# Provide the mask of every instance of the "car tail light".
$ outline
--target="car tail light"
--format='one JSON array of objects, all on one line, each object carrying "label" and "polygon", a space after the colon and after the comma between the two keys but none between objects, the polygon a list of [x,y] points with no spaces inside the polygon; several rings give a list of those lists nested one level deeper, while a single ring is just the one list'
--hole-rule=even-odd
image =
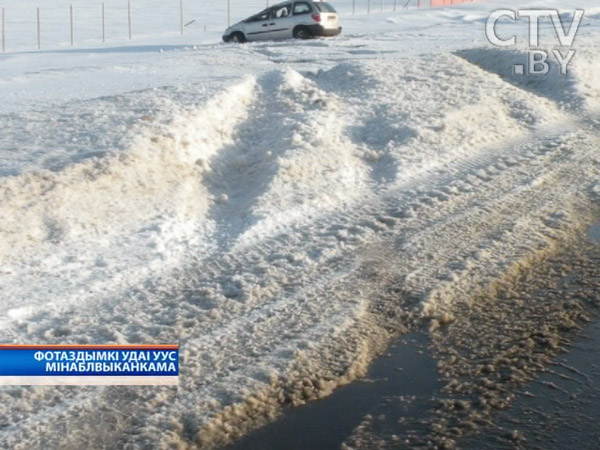
[{"label": "car tail light", "polygon": [[321,15],[318,13],[316,13],[312,15],[312,19],[316,22],[321,22]]}]

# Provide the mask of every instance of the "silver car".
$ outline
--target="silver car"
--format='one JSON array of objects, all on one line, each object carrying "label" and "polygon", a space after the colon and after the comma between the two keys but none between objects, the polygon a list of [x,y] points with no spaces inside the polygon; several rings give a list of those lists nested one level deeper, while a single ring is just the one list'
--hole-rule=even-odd
[{"label": "silver car", "polygon": [[261,12],[227,28],[223,36],[224,42],[241,42],[265,40],[274,40],[291,38],[306,39],[318,36],[334,36],[340,34],[342,29],[339,24],[339,20],[337,12],[333,6],[327,2],[305,1],[291,1],[283,2],[268,8]]}]

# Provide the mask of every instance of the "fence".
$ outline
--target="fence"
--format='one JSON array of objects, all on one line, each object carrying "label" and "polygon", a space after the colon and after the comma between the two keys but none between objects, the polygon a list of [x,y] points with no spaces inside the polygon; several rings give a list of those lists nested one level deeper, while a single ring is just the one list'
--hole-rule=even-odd
[{"label": "fence", "polygon": [[[160,38],[166,35],[183,35],[209,31],[221,32],[227,25],[242,19],[280,0],[220,0],[209,5],[208,1],[174,0],[107,0],[96,2],[81,0],[59,0],[52,2],[52,6],[40,6],[35,3],[40,0],[4,0],[4,5],[1,9],[1,27],[2,53],[70,46],[111,42],[116,45],[135,38]],[[440,6],[467,2],[471,0],[330,0],[342,15],[355,15],[379,12],[394,12],[410,8]]]}]

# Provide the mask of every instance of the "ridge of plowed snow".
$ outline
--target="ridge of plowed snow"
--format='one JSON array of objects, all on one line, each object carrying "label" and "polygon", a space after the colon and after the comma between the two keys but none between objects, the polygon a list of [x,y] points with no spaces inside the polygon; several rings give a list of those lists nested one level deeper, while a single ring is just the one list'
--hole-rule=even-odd
[{"label": "ridge of plowed snow", "polygon": [[[4,266],[2,274],[10,316],[23,318],[24,309],[10,310],[23,297],[35,298],[46,289],[59,289],[63,301],[71,295],[80,296],[82,289],[101,290],[106,283],[125,284],[128,272],[133,277],[148,276],[148,270],[157,270],[177,263],[184,249],[206,247],[204,237],[210,234],[213,225],[205,217],[214,199],[201,180],[210,169],[210,161],[219,150],[230,143],[238,122],[246,119],[247,109],[254,99],[255,79],[250,79],[223,92],[196,110],[180,111],[165,125],[160,123],[140,125],[136,137],[126,152],[87,160],[58,172],[40,171],[0,179],[0,260]],[[63,287],[67,279],[71,289]],[[107,276],[107,271],[116,277]]]}]

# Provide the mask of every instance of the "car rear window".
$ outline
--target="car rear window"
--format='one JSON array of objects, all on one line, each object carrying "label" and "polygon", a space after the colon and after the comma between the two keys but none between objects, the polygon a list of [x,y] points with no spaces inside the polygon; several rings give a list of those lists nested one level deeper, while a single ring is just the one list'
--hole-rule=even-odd
[{"label": "car rear window", "polygon": [[312,10],[308,3],[295,3],[293,11],[294,15],[309,14],[313,11]]},{"label": "car rear window", "polygon": [[315,4],[321,13],[322,12],[328,12],[335,13],[337,12],[333,6],[328,3],[322,2],[315,2]]}]

